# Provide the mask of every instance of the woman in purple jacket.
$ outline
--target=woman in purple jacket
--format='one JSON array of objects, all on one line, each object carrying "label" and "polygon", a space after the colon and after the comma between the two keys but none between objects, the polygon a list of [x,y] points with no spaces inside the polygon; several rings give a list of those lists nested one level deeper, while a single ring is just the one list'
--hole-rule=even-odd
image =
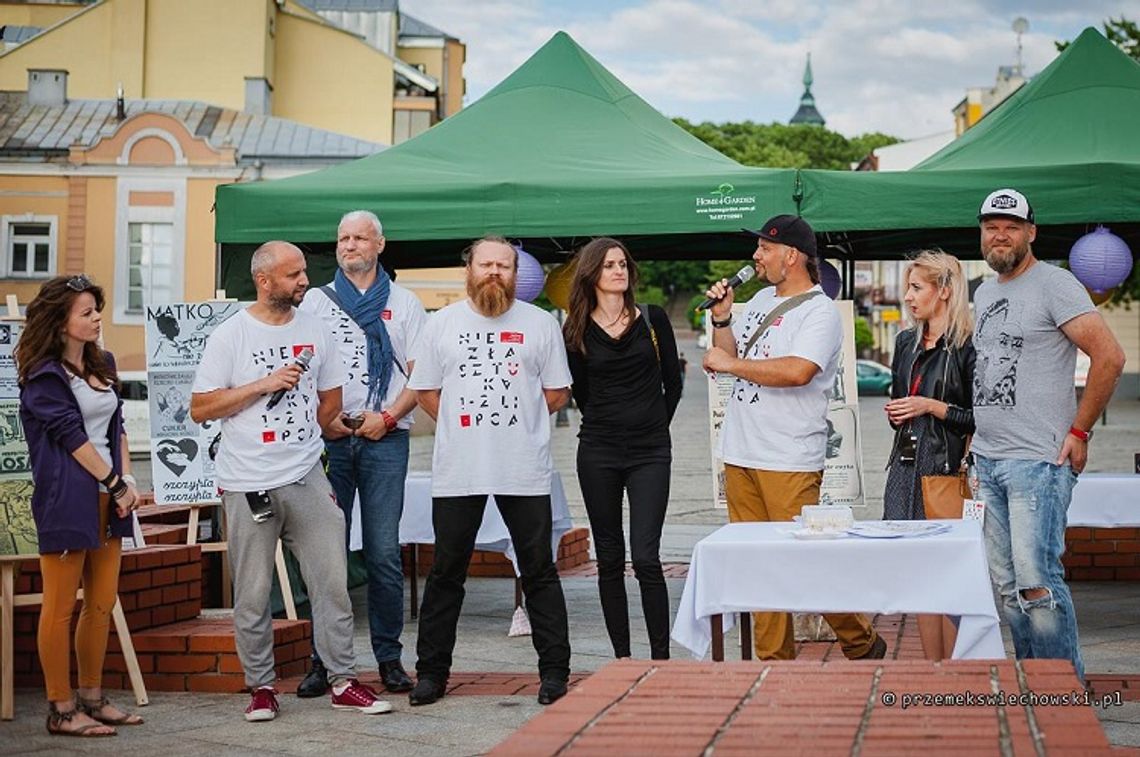
[{"label": "woman in purple jacket", "polygon": [[[49,702],[47,729],[52,734],[79,736],[108,736],[116,734],[115,725],[141,725],[142,718],[125,713],[103,697],[101,682],[111,614],[117,595],[122,537],[131,535],[131,512],[137,508],[137,493],[131,476],[114,358],[99,347],[103,290],[81,275],[48,280],[27,308],[27,321],[15,351],[20,389],[20,412],[29,450],[34,486],[31,505],[38,535],[44,596],[39,622],[37,641]],[[84,601],[75,637],[75,652],[78,665],[78,702],[71,692],[69,634],[76,592],[82,582]]]}]

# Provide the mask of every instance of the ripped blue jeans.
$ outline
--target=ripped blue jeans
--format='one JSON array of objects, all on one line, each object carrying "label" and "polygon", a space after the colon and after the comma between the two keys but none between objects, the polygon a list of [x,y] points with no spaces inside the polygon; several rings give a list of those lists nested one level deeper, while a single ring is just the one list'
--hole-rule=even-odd
[{"label": "ripped blue jeans", "polygon": [[[1003,614],[1010,627],[1017,659],[1071,659],[1079,678],[1084,681],[1084,669],[1079,644],[1076,618],[1070,591],[1064,580],[1061,558],[1065,548],[1064,537],[1072,490],[1077,478],[1068,465],[1060,466],[1044,461],[991,459],[976,454],[979,496],[985,503],[984,535],[991,579],[999,591]],[[1047,593],[1031,598],[1042,589]]]}]

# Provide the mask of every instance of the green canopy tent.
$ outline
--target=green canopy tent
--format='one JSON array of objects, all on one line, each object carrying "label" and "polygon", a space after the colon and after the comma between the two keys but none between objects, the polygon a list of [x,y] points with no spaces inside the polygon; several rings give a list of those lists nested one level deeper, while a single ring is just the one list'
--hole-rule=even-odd
[{"label": "green canopy tent", "polygon": [[746,168],[697,140],[637,96],[561,31],[504,81],[466,109],[415,138],[375,155],[314,173],[281,180],[219,187],[216,200],[216,239],[222,246],[219,279],[229,292],[248,292],[248,259],[253,246],[270,239],[288,239],[317,254],[309,257],[316,281],[331,269],[336,223],[344,212],[358,208],[372,209],[382,218],[388,243],[383,259],[390,267],[455,265],[462,248],[472,239],[491,233],[521,240],[527,250],[548,261],[594,234],[620,235],[639,256],[663,258],[743,257],[750,244],[739,237],[739,228],[778,212],[794,212],[795,170]]},{"label": "green canopy tent", "polygon": [[983,198],[994,189],[1008,185],[1025,193],[1034,206],[1038,226],[1037,255],[1051,259],[1066,258],[1073,242],[1100,222],[1106,224],[1140,254],[1140,66],[1093,29],[1088,28],[1044,70],[962,136],[910,171],[893,173],[802,171],[803,197],[801,212],[842,258],[893,259],[921,247],[937,246],[965,257],[979,258],[976,214]]}]

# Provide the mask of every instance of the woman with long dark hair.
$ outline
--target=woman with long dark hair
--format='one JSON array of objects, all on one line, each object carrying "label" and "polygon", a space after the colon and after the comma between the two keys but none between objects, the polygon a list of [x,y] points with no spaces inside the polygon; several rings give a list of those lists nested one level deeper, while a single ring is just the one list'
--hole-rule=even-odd
[{"label": "woman with long dark hair", "polygon": [[[966,452],[968,437],[973,433],[972,388],[976,353],[971,341],[973,324],[968,301],[968,284],[959,260],[940,250],[926,250],[919,253],[905,270],[905,309],[911,328],[901,331],[896,338],[892,368],[893,380],[890,400],[885,407],[888,420],[896,433],[889,461],[884,497],[884,519],[915,520],[927,518],[921,482],[923,476],[957,474]],[[918,627],[926,658],[937,661],[951,656],[957,633],[953,622],[941,615],[918,615]]]},{"label": "woman with long dark hair", "polygon": [[669,426],[681,395],[681,376],[675,339],[668,317],[660,307],[636,305],[637,267],[625,246],[614,238],[598,238],[585,245],[578,254],[564,331],[573,383],[573,395],[582,414],[577,461],[578,477],[595,542],[600,600],[616,658],[630,657],[630,635],[625,579],[625,546],[622,511],[623,495],[628,494],[631,562],[639,585],[653,660],[669,658],[669,602],[659,555],[661,534],[669,495],[671,452]]},{"label": "woman with long dark hair", "polygon": [[[20,391],[20,415],[27,441],[35,487],[31,504],[38,535],[43,592],[37,639],[49,707],[46,727],[50,734],[77,736],[115,736],[115,725],[141,725],[142,718],[124,712],[104,698],[101,685],[110,617],[117,595],[122,537],[131,535],[132,513],[139,503],[131,475],[114,357],[99,346],[104,292],[84,275],[51,278],[27,307],[25,326],[15,351]],[[69,633],[77,589],[82,585],[85,594],[75,637],[75,653],[78,665],[78,702],[71,691]]]}]

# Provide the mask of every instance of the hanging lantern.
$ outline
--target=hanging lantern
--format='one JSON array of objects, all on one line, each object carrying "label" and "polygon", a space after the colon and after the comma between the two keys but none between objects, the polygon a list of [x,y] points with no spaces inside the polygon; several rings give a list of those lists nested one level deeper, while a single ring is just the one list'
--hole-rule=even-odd
[{"label": "hanging lantern", "polygon": [[545,290],[548,300],[558,308],[562,310],[569,310],[569,295],[577,264],[577,256],[569,261],[554,268],[547,276]]},{"label": "hanging lantern", "polygon": [[839,272],[834,265],[824,259],[820,259],[820,283],[825,294],[830,298],[834,300],[838,298],[841,290],[841,278]]},{"label": "hanging lantern", "polygon": [[537,259],[519,246],[515,246],[518,253],[518,264],[516,276],[516,298],[523,301],[530,302],[536,299],[542,291],[544,283],[544,273],[541,265]]},{"label": "hanging lantern", "polygon": [[1093,303],[1098,306],[1110,300],[1116,293],[1116,287],[1102,292],[1098,292],[1090,289],[1087,290]]},{"label": "hanging lantern", "polygon": [[1111,290],[1123,283],[1130,273],[1133,263],[1132,253],[1127,243],[1104,226],[1098,225],[1093,231],[1083,236],[1074,243],[1069,258],[1070,269],[1077,279],[1091,291],[1098,294]]}]

